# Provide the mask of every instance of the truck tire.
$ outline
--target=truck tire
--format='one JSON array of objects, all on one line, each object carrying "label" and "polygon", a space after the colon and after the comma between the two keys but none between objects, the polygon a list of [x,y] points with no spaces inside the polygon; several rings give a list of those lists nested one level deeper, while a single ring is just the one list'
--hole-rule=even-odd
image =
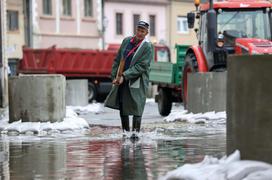
[{"label": "truck tire", "polygon": [[196,58],[194,54],[190,53],[188,54],[187,54],[185,58],[185,62],[183,70],[182,89],[182,98],[183,104],[185,109],[187,109],[188,101],[188,73],[198,72],[198,67]]},{"label": "truck tire", "polygon": [[97,98],[97,89],[95,85],[91,82],[89,82],[88,87],[88,98],[89,102],[91,102]]},{"label": "truck tire", "polygon": [[170,114],[172,107],[172,100],[170,92],[167,89],[161,88],[159,91],[158,103],[158,107],[160,115],[162,116],[166,116]]}]

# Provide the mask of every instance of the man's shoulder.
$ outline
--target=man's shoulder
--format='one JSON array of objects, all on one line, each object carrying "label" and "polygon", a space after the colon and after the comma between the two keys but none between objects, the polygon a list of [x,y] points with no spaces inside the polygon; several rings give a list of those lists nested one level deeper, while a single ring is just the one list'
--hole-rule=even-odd
[{"label": "man's shoulder", "polygon": [[153,45],[147,38],[145,41],[145,47],[148,48],[152,48],[153,46]]},{"label": "man's shoulder", "polygon": [[128,43],[132,37],[130,36],[126,37],[125,37],[122,42],[121,45],[120,49],[121,48],[124,48]]},{"label": "man's shoulder", "polygon": [[128,36],[124,38],[123,41],[124,42],[129,41],[132,37],[133,36]]}]

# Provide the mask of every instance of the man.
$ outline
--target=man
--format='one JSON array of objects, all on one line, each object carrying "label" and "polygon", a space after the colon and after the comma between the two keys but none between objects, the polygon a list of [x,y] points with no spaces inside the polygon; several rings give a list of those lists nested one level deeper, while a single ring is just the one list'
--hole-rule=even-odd
[{"label": "man", "polygon": [[[148,42],[145,38],[148,33],[149,24],[143,21],[139,21],[137,25],[136,34],[132,37],[128,37],[124,39],[119,50],[116,58],[113,63],[111,76],[113,81],[113,87],[107,98],[105,102],[105,106],[116,109],[120,109],[120,115],[123,132],[130,131],[129,120],[129,115],[133,115],[133,119],[132,130],[134,132],[139,132],[141,125],[141,121],[146,99],[146,94],[148,86],[149,79],[150,63],[153,56],[153,51],[152,44]],[[116,78],[120,70],[120,66],[122,59],[124,62],[124,67],[120,78]],[[138,139],[137,135],[133,133],[131,137],[133,139]]]}]

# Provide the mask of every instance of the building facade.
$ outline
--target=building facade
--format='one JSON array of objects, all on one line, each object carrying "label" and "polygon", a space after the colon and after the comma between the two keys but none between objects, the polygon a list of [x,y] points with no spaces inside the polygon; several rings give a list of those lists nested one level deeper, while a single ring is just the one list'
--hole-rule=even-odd
[{"label": "building facade", "polygon": [[154,43],[161,43],[166,45],[170,48],[171,54],[171,61],[176,63],[176,54],[175,45],[177,44],[192,45],[197,43],[196,35],[195,31],[188,28],[187,21],[187,13],[195,9],[193,1],[187,0],[140,0],[136,1],[130,0],[105,0],[105,12],[104,23],[106,28],[105,31],[105,40],[106,46],[113,44],[121,44],[123,37],[134,35],[136,23],[140,20],[144,20],[149,22],[150,26],[149,39]]},{"label": "building facade", "polygon": [[59,48],[70,48],[93,49],[103,49],[103,43],[102,10],[102,0],[6,0],[7,38],[7,42],[6,51],[11,74],[16,74],[16,65],[23,55],[23,46],[34,48],[48,48],[54,45]]},{"label": "building facade", "polygon": [[25,31],[24,26],[25,28],[24,17],[24,8],[23,10],[24,5],[24,1],[22,0],[7,0],[6,3],[6,21],[7,39],[6,53],[8,60],[9,66],[12,74],[14,74],[16,70],[16,65],[18,61],[18,60],[22,58],[22,48],[25,44]]},{"label": "building facade", "polygon": [[47,48],[53,45],[63,48],[72,48],[95,49],[101,49],[103,46],[102,37],[103,33],[102,22],[102,0],[32,0],[32,13],[31,17],[32,25],[32,46],[35,48]]},{"label": "building facade", "polygon": [[176,51],[175,46],[176,44],[187,45],[192,45],[197,44],[197,38],[196,34],[194,30],[188,28],[187,19],[187,13],[193,10],[195,10],[194,2],[190,0],[170,0],[170,3],[168,7],[168,16],[167,23],[168,21],[167,27],[168,25],[168,33],[169,43],[171,51],[171,60],[172,62],[176,62]]},{"label": "building facade", "polygon": [[152,42],[161,43],[168,43],[167,34],[167,29],[166,22],[167,12],[168,0],[136,0],[138,1],[132,0],[105,0],[105,11],[104,9],[105,14],[104,23],[106,28],[105,31],[105,38],[106,46],[110,44],[119,44],[122,42],[123,38],[127,36],[131,36],[135,34],[136,25],[139,20],[144,20],[150,24],[149,38]]}]

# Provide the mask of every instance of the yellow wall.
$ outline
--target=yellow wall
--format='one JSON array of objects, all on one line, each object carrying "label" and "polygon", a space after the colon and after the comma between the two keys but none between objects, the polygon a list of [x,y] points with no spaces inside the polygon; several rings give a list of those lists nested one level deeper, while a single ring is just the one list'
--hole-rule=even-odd
[{"label": "yellow wall", "polygon": [[22,47],[25,43],[24,32],[24,26],[23,7],[23,0],[8,0],[7,3],[7,10],[15,10],[19,12],[19,30],[14,32],[11,32],[7,31],[7,49],[6,47],[7,53],[7,57],[10,58],[22,58]]},{"label": "yellow wall", "polygon": [[197,41],[196,34],[193,29],[190,29],[188,34],[180,33],[177,32],[177,18],[178,16],[182,16],[187,17],[187,13],[193,10],[195,10],[195,7],[192,0],[192,2],[184,2],[180,1],[172,0],[170,5],[168,9],[169,9],[169,26],[168,24],[169,30],[169,42],[171,50],[171,60],[172,62],[176,62],[176,56],[175,45],[178,44],[188,45],[197,44]]}]

